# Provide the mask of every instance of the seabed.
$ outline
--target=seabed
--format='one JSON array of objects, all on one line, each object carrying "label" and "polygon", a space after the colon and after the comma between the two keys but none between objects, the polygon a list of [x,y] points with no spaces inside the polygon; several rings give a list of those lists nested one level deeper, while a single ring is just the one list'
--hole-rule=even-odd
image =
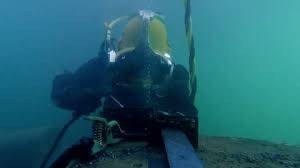
[{"label": "seabed", "polygon": [[[203,160],[205,168],[300,168],[300,147],[281,144],[276,144],[264,141],[253,140],[240,138],[214,137],[199,137],[199,149],[196,151],[199,157]],[[156,168],[165,167],[167,164],[167,159],[163,150],[163,147],[154,147],[145,142],[122,142],[122,143],[109,147],[103,152],[97,155],[96,159],[88,163],[75,163],[69,168],[148,168]]]}]

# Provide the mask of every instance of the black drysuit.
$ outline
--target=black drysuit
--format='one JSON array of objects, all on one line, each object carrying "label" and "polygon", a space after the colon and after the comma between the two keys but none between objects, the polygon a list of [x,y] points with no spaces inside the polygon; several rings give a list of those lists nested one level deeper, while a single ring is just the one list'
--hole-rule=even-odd
[{"label": "black drysuit", "polygon": [[[113,111],[128,109],[132,109],[136,107],[140,109],[145,104],[147,95],[141,87],[132,87],[132,81],[140,82],[139,78],[143,78],[147,73],[151,73],[150,77],[152,81],[150,84],[157,86],[159,91],[151,91],[148,95],[147,99],[151,99],[151,103],[146,105],[148,108],[153,106],[155,109],[170,112],[178,112],[194,116],[197,116],[197,110],[189,99],[189,75],[186,69],[181,65],[175,65],[173,69],[172,74],[168,79],[164,77],[168,75],[169,71],[164,64],[161,64],[160,58],[144,57],[135,52],[132,52],[119,58],[115,64],[112,67],[104,56],[99,56],[82,65],[78,70],[73,73],[66,73],[56,76],[53,82],[53,87],[51,97],[52,99],[58,107],[76,112],[76,114],[87,114],[94,111],[97,108],[101,106],[101,98],[105,97],[105,101],[103,109],[114,109]],[[107,113],[103,113],[104,117],[108,117],[110,119],[117,119],[119,114],[107,115]],[[119,115],[126,115],[123,113]]]}]

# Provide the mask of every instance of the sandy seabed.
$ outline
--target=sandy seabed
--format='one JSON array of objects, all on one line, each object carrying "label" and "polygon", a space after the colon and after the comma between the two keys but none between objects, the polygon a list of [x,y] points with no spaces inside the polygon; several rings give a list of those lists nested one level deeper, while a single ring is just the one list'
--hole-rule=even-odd
[{"label": "sandy seabed", "polygon": [[[296,146],[291,146],[283,144],[276,144],[264,141],[237,138],[217,137],[200,137],[199,142],[199,147],[196,151],[203,162],[205,168],[300,168],[300,147]],[[116,145],[107,148],[104,153],[99,154],[96,159],[86,164],[76,163],[69,167],[86,168],[162,168],[167,167],[167,160],[163,150],[149,146],[146,142],[123,142],[123,143]]]}]

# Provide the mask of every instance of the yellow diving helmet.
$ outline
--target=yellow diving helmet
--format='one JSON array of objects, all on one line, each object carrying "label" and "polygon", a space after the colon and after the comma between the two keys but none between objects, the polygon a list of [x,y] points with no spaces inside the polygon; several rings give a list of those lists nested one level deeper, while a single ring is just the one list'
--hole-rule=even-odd
[{"label": "yellow diving helmet", "polygon": [[138,12],[140,13],[134,15],[130,17],[123,17],[118,19],[114,21],[108,26],[107,33],[107,39],[110,39],[111,33],[111,28],[118,22],[125,19],[129,19],[124,29],[120,40],[117,45],[116,50],[110,53],[110,62],[112,62],[121,55],[132,51],[136,49],[140,46],[148,47],[154,54],[160,56],[167,64],[172,65],[171,55],[170,57],[171,50],[169,46],[168,39],[167,30],[165,25],[164,20],[161,16],[151,11],[146,10],[142,10]]}]

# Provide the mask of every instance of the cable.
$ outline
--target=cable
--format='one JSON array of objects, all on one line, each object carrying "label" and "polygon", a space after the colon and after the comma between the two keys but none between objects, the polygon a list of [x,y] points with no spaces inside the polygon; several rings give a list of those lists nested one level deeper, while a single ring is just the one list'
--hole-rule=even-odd
[{"label": "cable", "polygon": [[70,120],[66,123],[57,136],[54,142],[54,143],[47,154],[40,167],[41,168],[45,168],[51,157],[55,151],[58,146],[59,143],[63,137],[70,126],[81,117],[81,115],[77,115],[75,116]]},{"label": "cable", "polygon": [[190,85],[191,89],[190,98],[193,103],[194,103],[197,90],[197,86],[196,69],[195,50],[193,33],[192,30],[192,26],[191,7],[191,0],[184,0],[185,10],[185,23],[186,35],[188,43],[189,53],[189,63],[190,81]]}]

